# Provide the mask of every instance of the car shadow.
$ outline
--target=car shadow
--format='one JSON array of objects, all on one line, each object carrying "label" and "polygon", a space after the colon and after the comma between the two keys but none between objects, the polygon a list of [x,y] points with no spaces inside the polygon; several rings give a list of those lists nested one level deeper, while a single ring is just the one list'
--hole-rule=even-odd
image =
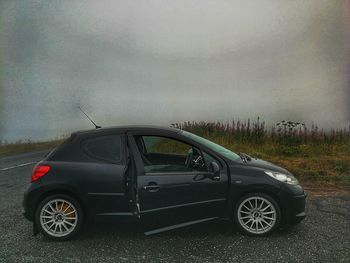
[{"label": "car shadow", "polygon": [[135,222],[124,222],[120,223],[106,222],[103,223],[99,222],[87,225],[78,239],[85,239],[105,237],[109,237],[118,236],[118,238],[123,238],[123,237],[128,239],[133,238],[147,239],[155,236],[167,238],[166,237],[172,238],[177,237],[181,238],[185,238],[189,237],[194,238],[202,237],[210,235],[210,236],[214,236],[218,235],[223,236],[231,236],[234,234],[238,234],[238,232],[233,226],[231,222],[222,220],[207,222],[199,224],[164,232],[153,235],[148,236],[144,235],[142,226]]},{"label": "car shadow", "polygon": [[[111,223],[112,222],[104,223],[96,223],[87,226],[78,238],[79,240],[100,239],[123,239],[128,240],[132,239],[137,240],[146,240],[154,238],[167,239],[199,239],[208,237],[233,238],[231,237],[243,236],[234,225],[230,221],[222,220],[215,221],[212,221],[177,229],[172,230],[160,233],[154,235],[146,236],[141,225],[135,222]],[[274,238],[279,238],[282,236],[291,236],[289,235],[297,236],[302,235],[305,231],[302,223],[298,225],[288,225],[274,232],[271,237]],[[264,237],[254,237],[259,239]]]}]

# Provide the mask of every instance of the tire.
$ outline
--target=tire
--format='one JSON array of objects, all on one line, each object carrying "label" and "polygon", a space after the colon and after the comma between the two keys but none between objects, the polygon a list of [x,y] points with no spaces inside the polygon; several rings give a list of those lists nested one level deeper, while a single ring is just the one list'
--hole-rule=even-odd
[{"label": "tire", "polygon": [[268,236],[272,234],[279,226],[281,221],[281,211],[279,206],[275,200],[270,196],[266,194],[262,193],[251,193],[244,196],[238,201],[234,210],[234,220],[235,224],[240,232],[246,235],[253,236]]},{"label": "tire", "polygon": [[48,238],[53,240],[60,241],[69,240],[75,237],[80,231],[83,221],[83,213],[79,202],[70,196],[63,194],[56,194],[46,198],[40,202],[36,210],[35,215],[35,223],[38,228],[43,235]]}]

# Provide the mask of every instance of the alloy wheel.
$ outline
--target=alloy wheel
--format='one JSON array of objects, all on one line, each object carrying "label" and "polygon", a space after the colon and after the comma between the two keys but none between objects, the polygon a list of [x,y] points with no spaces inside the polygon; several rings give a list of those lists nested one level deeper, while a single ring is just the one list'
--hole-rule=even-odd
[{"label": "alloy wheel", "polygon": [[244,199],[238,207],[237,215],[239,223],[246,231],[252,234],[264,234],[270,231],[274,226],[276,224],[277,216],[276,208],[274,206],[270,201],[263,197],[259,196],[255,196]]},{"label": "alloy wheel", "polygon": [[41,226],[46,233],[51,236],[56,237],[63,237],[68,235],[76,228],[78,221],[78,213],[74,205],[70,202],[66,200],[62,199],[54,199],[47,202],[42,208],[40,212],[40,222]]}]

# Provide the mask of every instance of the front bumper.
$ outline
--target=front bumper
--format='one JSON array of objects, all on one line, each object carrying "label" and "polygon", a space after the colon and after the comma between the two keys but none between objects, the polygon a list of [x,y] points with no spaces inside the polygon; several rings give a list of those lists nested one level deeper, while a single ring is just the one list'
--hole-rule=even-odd
[{"label": "front bumper", "polygon": [[306,216],[305,210],[306,196],[304,193],[303,195],[295,196],[294,196],[292,201],[290,203],[290,208],[289,206],[290,211],[288,215],[288,212],[286,218],[287,219],[287,223],[294,223],[294,224],[298,223],[303,220]]},{"label": "front bumper", "polygon": [[306,202],[306,195],[303,189],[300,185],[284,185],[282,190],[280,193],[280,199],[282,203],[282,211],[284,215],[284,219],[285,223],[290,224],[296,224],[303,220],[306,216],[305,208]]}]

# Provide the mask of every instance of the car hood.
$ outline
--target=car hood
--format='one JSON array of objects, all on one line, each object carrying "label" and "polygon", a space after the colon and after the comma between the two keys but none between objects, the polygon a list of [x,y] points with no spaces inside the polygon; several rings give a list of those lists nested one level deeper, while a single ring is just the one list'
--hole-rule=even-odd
[{"label": "car hood", "polygon": [[290,174],[287,170],[279,166],[267,161],[261,159],[253,158],[249,158],[251,159],[247,160],[246,165],[249,166],[263,169],[278,172],[288,174]]}]

